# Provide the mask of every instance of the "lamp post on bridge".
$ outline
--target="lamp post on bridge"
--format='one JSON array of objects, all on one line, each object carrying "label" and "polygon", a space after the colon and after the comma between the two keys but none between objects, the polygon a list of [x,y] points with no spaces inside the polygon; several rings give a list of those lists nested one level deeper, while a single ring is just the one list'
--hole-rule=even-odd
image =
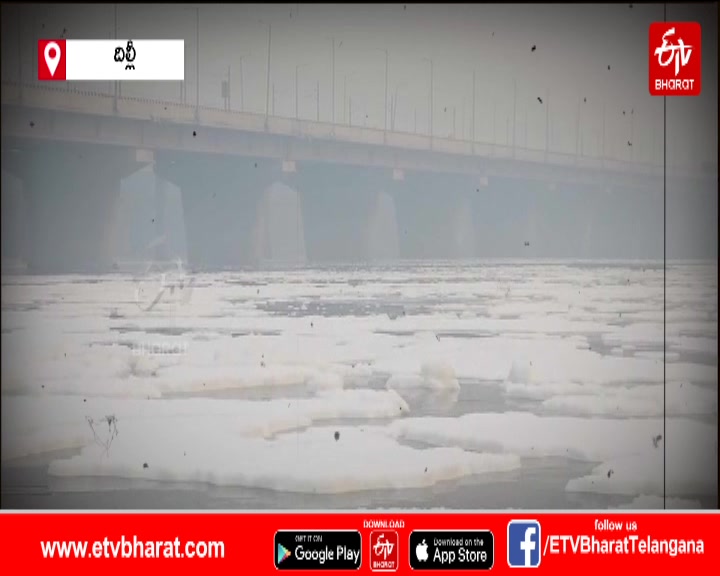
[{"label": "lamp post on bridge", "polygon": [[[195,18],[195,56],[196,60],[195,75],[196,86],[195,101],[195,117],[196,121],[199,120],[200,86],[200,39],[199,32],[200,28],[199,24],[200,8],[185,8],[189,10],[193,10]],[[186,85],[183,81],[181,84],[181,99],[184,105],[187,103],[187,91]],[[118,82],[118,95],[121,95],[121,86]],[[117,20],[117,8],[116,10],[116,22]],[[117,36],[117,29],[116,31],[116,38]]]},{"label": "lamp post on bridge", "polygon": [[581,119],[582,113],[582,100],[580,96],[578,98],[577,114],[576,125],[576,156],[583,156],[582,133]]},{"label": "lamp post on bridge", "polygon": [[199,7],[195,9],[196,15],[196,100],[195,117],[196,121],[199,121],[199,113],[200,91],[200,51],[199,44],[200,40],[199,33],[199,13],[200,9]]},{"label": "lamp post on bridge", "polygon": [[433,142],[433,136],[434,132],[433,127],[433,104],[434,82],[433,74],[434,70],[434,64],[432,58],[425,58],[422,60],[429,62],[430,68],[430,75],[429,98],[429,129],[428,129],[430,140],[430,145],[432,150]]},{"label": "lamp post on bridge", "polygon": [[474,145],[475,141],[476,117],[475,115],[476,111],[476,72],[473,68],[472,83],[472,105],[471,120],[472,124],[471,133],[471,139]]},{"label": "lamp post on bridge", "polygon": [[347,88],[348,80],[352,80],[360,73],[357,71],[343,76],[343,121],[346,122],[349,126],[352,125],[352,99],[351,95],[352,91],[352,85],[349,93]]},{"label": "lamp post on bridge", "polygon": [[267,129],[267,123],[270,112],[271,84],[270,80],[271,76],[271,23],[262,20],[258,20],[258,23],[267,25],[268,29],[267,59],[266,74],[266,97],[265,116],[266,118],[265,123]]},{"label": "lamp post on bridge", "polygon": [[295,71],[295,118],[299,120],[299,70],[300,66],[296,64]]},{"label": "lamp post on bridge", "polygon": [[388,84],[389,62],[389,54],[387,49],[384,50],[385,56],[385,132],[388,128]]},{"label": "lamp post on bridge", "polygon": [[225,107],[228,112],[231,108],[231,65],[228,65],[227,70],[227,77],[226,84],[224,92],[225,100]]},{"label": "lamp post on bridge", "polygon": [[545,138],[545,150],[546,156],[549,151],[550,138],[549,133],[550,135],[549,120],[549,89],[546,89],[546,97],[545,101],[546,115]]},{"label": "lamp post on bridge", "polygon": [[388,127],[389,119],[388,121],[389,111],[389,104],[388,100],[389,96],[389,86],[388,82],[389,74],[389,53],[387,49],[376,49],[385,55],[384,85],[384,131],[388,131]]},{"label": "lamp post on bridge", "polygon": [[395,130],[395,124],[397,116],[398,108],[398,99],[400,89],[407,87],[407,82],[404,82],[395,87],[394,95],[391,100],[391,109],[390,130],[393,131]]},{"label": "lamp post on bridge", "polygon": [[517,130],[517,81],[515,78],[513,81],[513,108],[512,131],[512,139],[513,157],[515,157],[516,144]]},{"label": "lamp post on bridge", "polygon": [[606,156],[606,106],[603,101],[602,114],[602,157],[604,162]]},{"label": "lamp post on bridge", "polygon": [[244,110],[244,73],[243,62],[246,57],[250,55],[242,55],[244,56],[239,57],[239,63],[240,69],[239,73],[240,77],[240,111],[243,112]]}]

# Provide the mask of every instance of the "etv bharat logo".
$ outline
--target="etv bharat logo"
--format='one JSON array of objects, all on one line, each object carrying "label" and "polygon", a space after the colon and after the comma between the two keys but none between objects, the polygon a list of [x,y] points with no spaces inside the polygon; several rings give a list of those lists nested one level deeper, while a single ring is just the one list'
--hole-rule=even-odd
[{"label": "etv bharat logo", "polygon": [[649,87],[651,95],[658,96],[698,96],[701,91],[701,29],[699,24],[694,22],[680,22],[676,23],[651,23],[649,34]]},{"label": "etv bharat logo", "polygon": [[398,548],[399,538],[397,532],[391,532],[385,531],[383,532],[372,532],[370,536],[371,550],[371,570],[375,572],[393,572],[398,570],[399,557]]}]

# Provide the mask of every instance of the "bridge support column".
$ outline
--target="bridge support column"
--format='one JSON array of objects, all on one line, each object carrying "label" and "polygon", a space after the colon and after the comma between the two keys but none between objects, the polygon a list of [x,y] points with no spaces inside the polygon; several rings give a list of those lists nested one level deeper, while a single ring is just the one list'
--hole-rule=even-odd
[{"label": "bridge support column", "polygon": [[121,179],[131,174],[153,160],[151,153],[121,148],[47,144],[24,148],[2,164],[22,180],[25,206],[25,222],[24,257],[30,271],[40,273],[104,272],[113,270],[117,244],[118,205]]},{"label": "bridge support column", "polygon": [[464,193],[460,193],[454,203],[453,211],[454,211],[451,226],[453,235],[452,239],[453,243],[451,248],[453,257],[465,259],[472,258],[476,255],[475,246],[475,201],[473,197],[468,191]]},{"label": "bridge support column", "polygon": [[153,219],[155,236],[154,245],[154,258],[159,261],[167,260],[170,256],[168,248],[168,233],[166,219],[166,209],[169,193],[169,182],[162,178],[156,176],[154,184],[154,204],[155,214]]},{"label": "bridge support column", "polygon": [[414,173],[408,174],[397,196],[397,210],[401,252],[403,257],[413,259],[426,258],[441,259],[470,258],[475,256],[475,224],[476,202],[475,196],[476,184],[474,177],[443,174]]},{"label": "bridge support column", "polygon": [[353,166],[337,166],[329,168],[321,163],[304,163],[299,173],[299,189],[302,195],[305,230],[308,259],[317,262],[367,262],[373,260],[386,260],[396,257],[397,250],[394,246],[396,233],[393,229],[394,195],[395,183],[391,171]]},{"label": "bridge support column", "polygon": [[[304,262],[304,254],[301,229],[297,225],[300,203],[294,184],[295,177],[290,164],[271,159],[227,157],[212,155],[177,153],[164,153],[156,163],[156,175],[173,183],[181,189],[188,261],[191,267],[198,269],[234,269],[268,260]],[[290,220],[294,223],[295,233],[289,224]]]},{"label": "bridge support column", "polygon": [[394,181],[376,193],[369,217],[366,236],[367,257],[370,261],[379,262],[397,260],[400,256],[400,248],[394,195],[390,192],[396,187]]},{"label": "bridge support column", "polygon": [[258,203],[254,234],[254,255],[258,262],[285,265],[303,265],[306,261],[306,255],[303,212],[300,192],[298,190],[297,165],[291,161],[284,161],[281,165],[281,171],[277,179],[264,190]]}]

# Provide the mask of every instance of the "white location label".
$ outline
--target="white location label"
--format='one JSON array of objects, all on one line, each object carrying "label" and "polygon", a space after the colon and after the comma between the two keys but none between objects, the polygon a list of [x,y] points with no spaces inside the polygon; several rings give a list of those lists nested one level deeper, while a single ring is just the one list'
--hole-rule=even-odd
[{"label": "white location label", "polygon": [[54,77],[55,72],[57,68],[61,58],[61,51],[59,45],[55,42],[50,42],[45,46],[44,53],[45,60],[51,75]]}]

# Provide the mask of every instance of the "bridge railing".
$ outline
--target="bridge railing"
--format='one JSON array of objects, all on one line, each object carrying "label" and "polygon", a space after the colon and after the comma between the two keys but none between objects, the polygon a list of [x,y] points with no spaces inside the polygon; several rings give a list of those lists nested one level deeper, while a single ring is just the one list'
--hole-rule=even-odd
[{"label": "bridge railing", "polygon": [[632,162],[622,159],[569,153],[493,143],[396,131],[386,131],[378,128],[331,123],[313,120],[290,118],[205,106],[200,106],[172,101],[125,95],[117,96],[112,93],[53,83],[20,83],[3,81],[1,92],[3,105],[14,105],[147,120],[159,123],[196,124],[214,127],[291,136],[302,138],[330,140],[403,149],[422,150],[451,155],[464,155],[523,161],[534,163],[641,174],[661,174],[663,167],[662,162]]}]

